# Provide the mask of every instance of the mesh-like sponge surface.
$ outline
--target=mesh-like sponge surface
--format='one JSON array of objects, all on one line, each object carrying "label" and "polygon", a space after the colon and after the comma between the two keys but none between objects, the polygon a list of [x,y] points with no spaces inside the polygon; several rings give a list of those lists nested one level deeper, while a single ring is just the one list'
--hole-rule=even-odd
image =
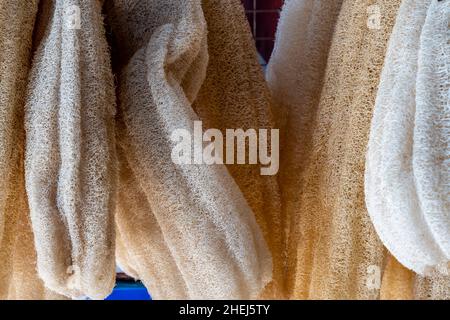
[{"label": "mesh-like sponge surface", "polygon": [[23,99],[29,67],[30,54],[32,43],[32,34],[38,6],[38,1],[31,1],[29,4],[25,1],[16,0],[12,1],[1,0],[0,3],[0,81],[0,182],[0,240],[1,240],[4,228],[5,218],[5,208],[11,187],[8,181],[16,174],[13,170],[17,153],[14,140],[21,127],[18,120],[23,111],[24,97]]},{"label": "mesh-like sponge surface", "polygon": [[450,52],[448,23],[450,12],[450,2],[405,0],[402,4],[391,39],[379,88],[374,114],[367,157],[366,174],[366,198],[368,210],[380,238],[392,254],[406,267],[422,275],[427,275],[435,270],[449,273],[450,248],[450,113],[448,92],[450,88]]},{"label": "mesh-like sponge surface", "polygon": [[[192,132],[193,121],[200,119],[191,106],[204,80],[208,61],[206,21],[203,12],[201,1],[106,1],[106,10],[118,49],[117,64],[119,83],[120,116],[118,126],[121,184],[119,195],[119,208],[116,219],[121,241],[119,261],[124,261],[125,269],[137,274],[149,288],[152,295],[158,299],[224,299],[255,298],[271,279],[272,265],[270,253],[250,207],[237,185],[224,166],[175,165],[170,157],[174,143],[170,138],[174,129],[185,128]],[[136,191],[128,194],[121,188],[127,184]],[[148,253],[164,259],[152,258]],[[133,236],[136,232],[143,236]]]},{"label": "mesh-like sponge surface", "polygon": [[[401,1],[343,0],[333,32],[332,27],[340,4],[327,1],[301,2],[305,10],[311,11],[304,15],[306,30],[319,28],[320,32],[309,31],[310,40],[298,47],[301,55],[310,56],[317,45],[315,38],[318,33],[322,48],[327,49],[331,31],[333,33],[322,87],[320,83],[324,56],[312,62],[312,70],[305,73],[304,79],[302,72],[288,72],[294,77],[303,79],[298,82],[294,79],[285,83],[290,86],[280,90],[283,82],[270,86],[280,92],[293,92],[298,89],[297,83],[308,83],[299,88],[307,87],[306,96],[300,98],[290,95],[286,101],[288,115],[292,105],[302,112],[291,120],[285,139],[290,139],[290,132],[295,132],[297,122],[299,127],[298,141],[310,141],[302,153],[293,150],[303,147],[292,143],[282,149],[282,157],[285,153],[295,175],[290,180],[297,190],[293,189],[283,196],[283,204],[290,219],[287,268],[289,290],[292,298],[329,299],[375,299],[379,297],[379,289],[366,285],[373,270],[384,270],[384,249],[376,234],[366,210],[364,199],[364,179],[365,157],[373,106],[388,40]],[[371,22],[372,15],[381,20],[379,28],[368,28],[377,25]],[[274,56],[281,56],[281,44],[277,44]],[[287,199],[291,196],[298,199],[293,206]],[[303,34],[305,30],[300,28],[288,31]],[[295,65],[298,61],[293,59],[283,63]],[[303,168],[296,169],[296,157]],[[275,75],[275,64],[268,69]],[[284,38],[286,42],[294,38],[296,35]],[[285,166],[282,170],[288,173],[291,169]],[[321,18],[324,12],[330,13],[328,17]],[[322,20],[327,23],[319,27]],[[286,3],[294,8],[294,4]]]},{"label": "mesh-like sponge surface", "polygon": [[[275,127],[272,111],[272,103],[261,67],[258,63],[253,39],[242,7],[239,1],[205,0],[202,5],[207,24],[208,34],[208,46],[209,62],[205,80],[193,106],[205,128],[215,128],[224,133],[228,128],[257,129],[270,129]],[[261,229],[271,251],[273,259],[273,281],[262,294],[259,298],[284,298],[283,281],[283,238],[281,220],[279,188],[276,176],[261,176],[259,165],[227,165],[228,169],[251,208]]]},{"label": "mesh-like sponge surface", "polygon": [[[275,111],[282,133],[280,172],[278,176],[281,190],[284,228],[287,243],[289,243],[290,227],[295,221],[300,203],[299,191],[302,184],[301,175],[307,157],[310,152],[313,119],[319,103],[331,40],[342,1],[333,1],[311,0],[299,1],[287,0],[283,6],[277,30],[275,47],[267,68],[267,81],[277,105]],[[286,279],[291,290],[295,273],[295,257],[289,254],[286,259],[289,265]]]},{"label": "mesh-like sponge surface", "polygon": [[36,267],[36,255],[33,236],[30,223],[25,189],[23,159],[24,145],[24,138],[23,117],[26,82],[30,65],[32,44],[32,35],[38,8],[38,1],[18,0],[1,1],[0,2],[0,148],[0,179],[1,183],[0,192],[0,255],[0,299],[57,299],[61,297],[44,288],[42,281],[38,277]]},{"label": "mesh-like sponge surface", "polygon": [[[32,67],[25,110],[26,144],[25,167],[26,185],[37,252],[38,270],[47,287],[58,293],[71,297],[87,296],[96,299],[102,299],[110,293],[115,282],[114,233],[114,195],[116,182],[114,128],[115,101],[114,86],[106,40],[104,33],[100,1],[56,0],[43,2],[42,12],[39,16],[36,35],[37,47]],[[77,24],[78,11],[81,24],[79,30]]]}]

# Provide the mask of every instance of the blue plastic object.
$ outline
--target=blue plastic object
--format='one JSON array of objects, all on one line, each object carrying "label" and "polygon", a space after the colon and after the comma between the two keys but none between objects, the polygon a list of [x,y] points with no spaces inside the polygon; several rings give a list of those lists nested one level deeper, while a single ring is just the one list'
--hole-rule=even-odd
[{"label": "blue plastic object", "polygon": [[139,282],[118,282],[112,293],[106,300],[151,300],[151,297],[148,292],[146,288]]}]

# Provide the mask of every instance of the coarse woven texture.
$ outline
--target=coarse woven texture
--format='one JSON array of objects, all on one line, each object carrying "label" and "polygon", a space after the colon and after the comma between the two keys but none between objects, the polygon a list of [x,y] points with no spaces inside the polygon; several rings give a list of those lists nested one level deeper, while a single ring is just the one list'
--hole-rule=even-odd
[{"label": "coarse woven texture", "polygon": [[26,83],[30,65],[32,44],[32,35],[38,8],[38,1],[18,0],[2,1],[0,3],[0,148],[0,179],[1,183],[0,196],[0,211],[2,230],[0,240],[0,300],[11,299],[23,300],[30,299],[57,299],[61,297],[47,290],[37,275],[36,264],[36,255],[33,236],[30,223],[25,188],[23,160],[24,146],[24,137],[23,118]]},{"label": "coarse woven texture", "polygon": [[26,185],[37,252],[38,271],[46,286],[56,292],[71,297],[87,296],[93,299],[102,299],[111,292],[115,282],[114,229],[114,217],[116,175],[115,171],[116,163],[114,135],[115,95],[108,49],[104,32],[100,1],[56,0],[43,2],[43,7],[39,15],[36,35],[37,47],[32,67],[25,111],[26,141],[25,169]]},{"label": "coarse woven texture", "polygon": [[450,13],[450,3],[424,0],[419,1],[405,0],[402,4],[390,42],[376,102],[367,156],[366,175],[366,200],[369,213],[379,236],[385,245],[401,264],[421,275],[429,275],[435,272],[441,272],[449,277],[450,246],[450,107],[448,94],[450,87],[450,51],[448,22]]},{"label": "coarse woven texture", "polygon": [[[122,154],[120,161],[121,183],[134,185],[135,194],[119,193],[119,209],[115,218],[122,242],[120,254],[126,254],[119,261],[129,258],[124,268],[137,273],[155,299],[243,299],[256,298],[271,278],[272,272],[271,256],[252,211],[238,187],[224,166],[175,165],[171,158],[171,152],[176,143],[170,139],[174,130],[183,128],[193,132],[193,122],[200,119],[191,106],[204,80],[208,61],[206,21],[203,12],[201,1],[155,1],[149,2],[116,0],[105,3],[118,54],[116,62],[119,78],[120,117],[118,121],[119,144]],[[165,258],[160,260],[146,257],[149,252]],[[162,278],[163,284],[157,282]]]},{"label": "coarse woven texture", "polygon": [[[306,154],[301,156],[304,168],[296,177],[300,182],[297,193],[299,201],[288,216],[292,217],[289,233],[288,256],[289,292],[292,299],[378,299],[380,294],[378,287],[366,285],[373,269],[383,270],[385,251],[376,234],[366,210],[364,199],[364,178],[365,156],[373,107],[389,36],[401,1],[384,0],[380,1],[364,0],[343,0],[333,35],[321,92],[310,89],[314,97],[308,100],[318,99],[318,105],[311,107],[311,124],[303,135],[311,141]],[[304,18],[313,22],[319,13],[313,11]],[[293,150],[283,150],[282,153],[293,154]],[[298,90],[294,82],[293,87],[285,90]],[[302,72],[297,72],[296,77],[302,77]],[[330,31],[328,26],[325,35]],[[298,62],[292,58],[293,64]],[[310,81],[306,77],[303,82]]]},{"label": "coarse woven texture", "polygon": [[[198,94],[193,107],[205,127],[218,129],[225,134],[227,128],[258,129],[271,129],[275,127],[275,123],[272,113],[272,103],[262,70],[259,64],[253,38],[242,7],[238,0],[227,1],[219,0],[203,0],[203,9],[207,24],[208,34],[208,46],[209,62],[205,80]],[[285,297],[283,285],[283,240],[279,188],[276,176],[261,176],[259,165],[227,165],[229,172],[236,182],[251,208],[261,229],[271,251],[273,260],[273,282],[269,284],[260,297],[266,299],[280,299]]]},{"label": "coarse woven texture", "polygon": [[[267,81],[277,106],[275,112],[282,134],[279,180],[281,189],[284,226],[283,230],[286,238],[286,243],[290,243],[289,238],[291,224],[295,222],[300,203],[299,191],[302,185],[301,175],[307,157],[311,151],[311,140],[313,120],[319,103],[331,40],[342,1],[306,0],[287,0],[283,6],[276,36],[275,48],[267,68]],[[287,282],[292,284],[295,277],[295,260],[290,254],[287,258],[290,267],[286,270],[290,270],[286,276]]]}]

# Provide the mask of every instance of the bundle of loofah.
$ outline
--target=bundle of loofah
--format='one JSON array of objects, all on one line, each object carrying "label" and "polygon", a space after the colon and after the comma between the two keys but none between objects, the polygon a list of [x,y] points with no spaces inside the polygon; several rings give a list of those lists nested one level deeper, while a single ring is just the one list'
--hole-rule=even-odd
[{"label": "bundle of loofah", "polygon": [[114,219],[116,172],[114,127],[115,102],[114,85],[109,60],[109,54],[103,26],[100,1],[65,0],[43,1],[36,33],[36,51],[30,76],[25,113],[26,141],[25,168],[26,186],[37,253],[37,268],[47,287],[56,292],[71,297],[87,296],[97,299],[103,298],[110,293],[115,283],[114,232]]},{"label": "bundle of loofah", "polygon": [[[220,127],[239,117],[242,125],[270,125],[270,105],[263,78],[256,59],[256,54],[240,3],[236,1],[178,1],[150,2],[114,0],[105,4],[117,50],[116,69],[119,76],[118,96],[119,100],[118,141],[120,168],[120,184],[116,220],[120,243],[117,249],[118,260],[125,271],[141,279],[156,299],[243,299],[256,298],[272,278],[272,263],[271,256],[255,218],[255,211],[259,222],[278,224],[279,220],[276,201],[267,206],[262,198],[277,199],[276,181],[256,178],[256,170],[233,171],[236,181],[224,165],[210,166],[198,166],[174,164],[171,158],[171,151],[175,144],[170,135],[177,129],[188,129],[191,133],[195,119]],[[231,89],[226,87],[239,76],[255,89],[237,95],[241,100],[233,100]],[[278,234],[265,229],[271,248],[279,248]],[[218,39],[222,39],[232,52],[222,51]],[[257,193],[250,195],[251,183],[255,183]],[[278,271],[281,262],[276,260]],[[229,108],[227,113],[219,108]],[[237,69],[242,75],[234,75]],[[239,110],[248,102],[245,109]]]},{"label": "bundle of loofah", "polygon": [[[283,194],[283,207],[290,219],[288,242],[288,284],[291,297],[303,299],[377,299],[380,293],[376,285],[367,285],[371,276],[377,276],[376,270],[383,270],[384,249],[376,234],[366,210],[364,199],[364,164],[372,111],[386,48],[393,24],[401,1],[344,0],[340,8],[340,2],[318,0],[286,2],[286,10],[298,11],[296,24],[304,24],[304,28],[290,28],[291,36],[281,36],[279,30],[274,59],[269,68],[269,82],[284,108],[287,115],[287,134],[289,138],[294,134],[298,141],[310,141],[303,151],[294,143],[284,145],[281,157],[286,157],[281,178],[287,181]],[[312,66],[304,68],[298,59],[284,59],[279,57],[293,55],[303,57],[318,57],[310,61]],[[285,12],[279,28],[285,28],[297,17]],[[325,56],[314,54],[318,51],[327,50],[332,37],[325,73]],[[290,40],[297,37],[307,38],[299,44]],[[334,21],[339,13],[334,29]]]},{"label": "bundle of loofah", "polygon": [[[114,286],[116,261],[128,275],[141,280],[155,299],[450,299],[449,251],[450,247],[449,78],[449,1],[432,0],[285,0],[274,50],[269,66],[267,87],[240,0],[45,0],[0,0],[0,299],[26,299],[105,298]],[[179,163],[172,157],[180,142],[174,133],[196,132],[195,121],[201,121],[204,129],[281,129],[281,163],[279,177],[261,175],[262,164],[237,164],[195,165]],[[203,158],[203,150],[194,144],[190,149],[194,159]],[[231,156],[238,158],[238,147]]]},{"label": "bundle of loofah", "polygon": [[[390,42],[380,83],[372,124],[366,167],[366,200],[369,213],[381,240],[402,265],[418,273],[412,295],[415,298],[448,298],[450,294],[450,276],[449,271],[450,251],[450,165],[449,158],[450,114],[448,93],[450,88],[450,57],[448,20],[450,12],[449,2],[405,0],[402,4]],[[411,281],[406,277],[405,282]]]}]

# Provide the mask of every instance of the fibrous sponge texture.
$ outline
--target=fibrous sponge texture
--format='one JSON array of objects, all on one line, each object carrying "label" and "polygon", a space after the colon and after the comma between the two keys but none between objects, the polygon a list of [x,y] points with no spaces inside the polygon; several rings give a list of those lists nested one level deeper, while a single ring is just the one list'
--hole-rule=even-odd
[{"label": "fibrous sponge texture", "polygon": [[25,188],[23,158],[24,148],[24,138],[23,115],[25,99],[26,83],[30,65],[32,46],[32,35],[38,8],[38,1],[18,0],[0,2],[0,148],[0,273],[0,299],[56,299],[60,297],[46,289],[36,273],[36,255],[33,234],[31,228]]},{"label": "fibrous sponge texture", "polygon": [[384,244],[400,263],[419,274],[425,276],[437,271],[448,275],[450,256],[450,118],[449,98],[450,80],[450,53],[448,24],[450,12],[449,2],[405,0],[402,4],[391,39],[379,88],[374,114],[367,157],[366,174],[366,200],[369,214],[380,237]]},{"label": "fibrous sponge texture", "polygon": [[[127,270],[142,279],[156,299],[240,299],[256,298],[271,278],[272,272],[271,256],[250,205],[225,166],[178,165],[171,160],[171,152],[175,142],[170,139],[175,129],[188,129],[191,133],[195,120],[201,119],[192,106],[205,79],[208,61],[207,23],[201,1],[130,1],[116,0],[105,3],[118,53],[115,67],[119,80],[118,95],[120,104],[118,124],[120,171],[119,207],[116,218],[121,243],[117,254]],[[241,47],[241,34],[237,33],[236,45]],[[129,193],[124,186],[130,186],[134,192]],[[239,8],[236,1],[230,8]],[[149,253],[162,259],[149,257]],[[224,34],[231,31],[220,29]]]},{"label": "fibrous sponge texture", "polygon": [[[260,66],[257,59],[255,45],[241,5],[237,0],[228,1],[218,0],[204,0],[202,5],[207,24],[209,63],[205,79],[194,103],[193,107],[199,117],[203,122],[204,128],[215,128],[225,132],[227,128],[257,129],[261,128],[270,129],[275,127],[272,111],[272,101]],[[283,280],[283,262],[284,254],[279,189],[276,176],[261,176],[259,165],[227,165],[228,169],[251,208],[262,231],[273,257],[273,280],[259,298],[284,298]]]},{"label": "fibrous sponge texture", "polygon": [[[332,37],[342,1],[319,1],[315,0],[299,1],[287,0],[284,4],[277,30],[275,47],[267,68],[267,81],[276,104],[274,113],[278,121],[278,125],[282,132],[280,170],[278,176],[282,199],[283,234],[286,239],[285,245],[292,246],[294,242],[289,241],[290,229],[295,221],[300,202],[299,191],[302,184],[301,174],[311,147],[310,143],[314,116],[318,106]],[[291,250],[287,253],[288,272],[285,276],[291,290],[295,273],[290,271],[295,270],[295,260]]]},{"label": "fibrous sponge texture", "polygon": [[[308,299],[377,299],[380,293],[378,286],[367,285],[373,269],[382,272],[384,264],[384,249],[374,230],[365,206],[364,195],[364,181],[365,155],[374,103],[389,36],[401,1],[344,0],[340,6],[338,1],[310,1],[286,2],[287,10],[299,10],[298,16],[305,27],[289,30],[307,38],[305,42],[297,43],[290,37],[283,37],[278,32],[278,40],[286,43],[276,43],[273,65],[269,66],[269,81],[283,107],[281,119],[285,118],[287,126],[284,139],[290,139],[293,131],[297,141],[306,141],[304,151],[295,143],[283,143],[282,158],[286,155],[282,169],[285,173],[280,178],[288,183],[283,188],[283,207],[289,217],[287,267],[289,293],[292,298]],[[305,63],[287,57],[292,51],[301,57],[313,56],[316,51],[321,52],[309,67],[298,69],[297,64]],[[283,18],[289,19],[289,14],[284,12],[280,28],[287,25]],[[329,50],[325,68],[323,53]],[[277,77],[289,79],[278,82]],[[286,58],[280,58],[285,52]]]},{"label": "fibrous sponge texture", "polygon": [[39,16],[36,35],[37,47],[32,66],[25,110],[26,144],[25,165],[26,185],[37,252],[37,265],[40,277],[44,280],[46,286],[58,293],[71,297],[87,296],[96,299],[102,299],[111,292],[115,281],[114,234],[114,217],[116,176],[115,171],[116,163],[114,133],[115,94],[107,44],[104,32],[100,1],[56,0],[43,2],[42,12]]}]

